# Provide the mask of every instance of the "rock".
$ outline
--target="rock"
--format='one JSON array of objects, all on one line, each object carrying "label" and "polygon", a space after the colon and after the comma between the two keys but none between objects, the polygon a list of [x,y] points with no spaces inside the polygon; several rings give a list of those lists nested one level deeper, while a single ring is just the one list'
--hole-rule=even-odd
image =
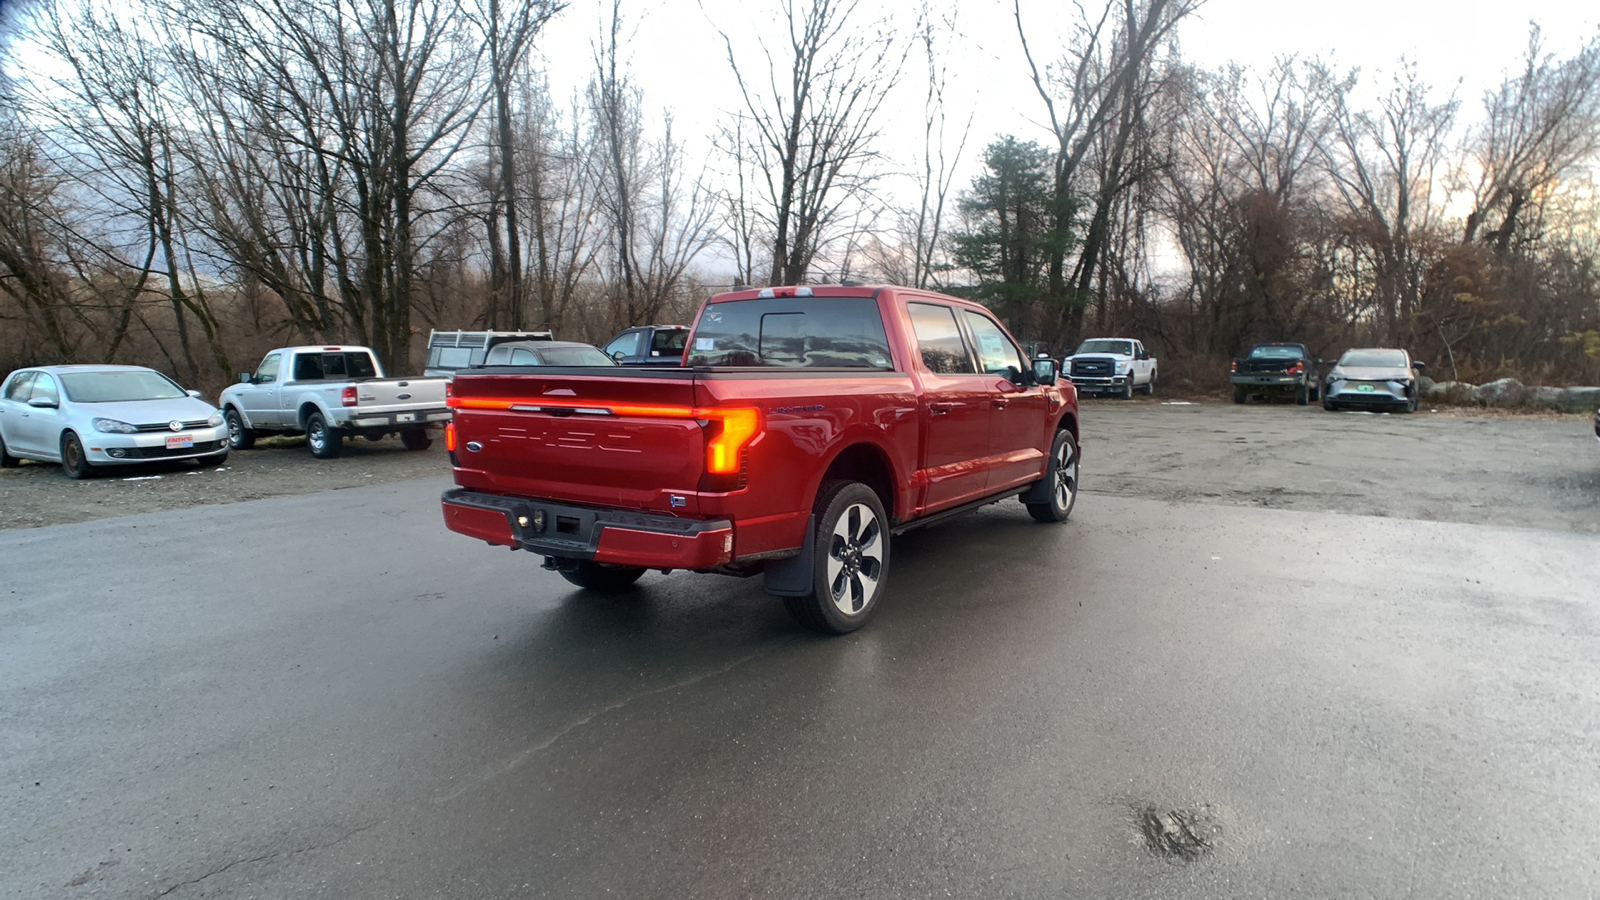
[{"label": "rock", "polygon": [[1576,413],[1589,413],[1600,409],[1600,387],[1580,387],[1567,387],[1562,393],[1558,408],[1563,412]]},{"label": "rock", "polygon": [[1424,399],[1456,403],[1464,403],[1475,402],[1473,394],[1477,387],[1469,383],[1447,381],[1432,383],[1421,395]]},{"label": "rock", "polygon": [[1471,399],[1481,405],[1502,408],[1523,405],[1528,390],[1521,382],[1513,378],[1504,378],[1480,386],[1472,391]]},{"label": "rock", "polygon": [[1524,396],[1523,405],[1533,409],[1548,410],[1560,410],[1565,393],[1564,389],[1546,386],[1528,387]]}]

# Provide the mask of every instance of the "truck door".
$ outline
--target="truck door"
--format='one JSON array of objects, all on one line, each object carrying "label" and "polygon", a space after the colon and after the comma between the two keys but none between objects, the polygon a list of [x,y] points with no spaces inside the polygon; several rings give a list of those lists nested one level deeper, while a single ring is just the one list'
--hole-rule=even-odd
[{"label": "truck door", "polygon": [[283,353],[274,351],[265,357],[254,374],[251,384],[241,386],[236,393],[248,421],[255,426],[277,427],[283,425],[279,409],[279,375]]},{"label": "truck door", "polygon": [[1026,383],[1027,362],[1021,351],[998,324],[987,316],[970,310],[962,310],[976,348],[979,368],[984,374],[986,401],[994,411],[990,432],[990,445],[987,457],[991,470],[987,486],[990,493],[1015,485],[1027,484],[1040,478],[1050,445],[1048,401],[1043,387]]},{"label": "truck door", "polygon": [[920,465],[926,482],[920,505],[929,512],[979,498],[987,492],[989,466],[984,458],[989,454],[992,413],[990,382],[994,379],[978,372],[973,354],[958,324],[955,308],[940,304],[913,302],[906,305],[918,345],[923,393],[920,399],[922,427]]}]

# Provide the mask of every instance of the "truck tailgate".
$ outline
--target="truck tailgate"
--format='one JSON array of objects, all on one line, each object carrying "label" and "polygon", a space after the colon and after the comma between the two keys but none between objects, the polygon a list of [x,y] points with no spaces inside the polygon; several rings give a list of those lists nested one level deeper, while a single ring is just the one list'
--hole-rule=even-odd
[{"label": "truck tailgate", "polygon": [[707,435],[694,415],[697,387],[693,371],[564,369],[553,368],[507,374],[484,372],[458,373],[452,385],[458,484],[465,488],[568,502],[692,515],[698,514],[696,494],[704,469]]},{"label": "truck tailgate", "polygon": [[445,406],[445,386],[447,379],[438,377],[368,379],[354,382],[357,392],[357,406],[361,414],[382,413],[411,410],[441,408]]}]

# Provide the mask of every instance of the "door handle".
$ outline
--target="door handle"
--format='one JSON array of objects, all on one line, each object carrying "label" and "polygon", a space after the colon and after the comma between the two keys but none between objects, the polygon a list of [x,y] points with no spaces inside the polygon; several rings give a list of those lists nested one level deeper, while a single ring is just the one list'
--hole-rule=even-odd
[{"label": "door handle", "polygon": [[1008,405],[1008,400],[1001,398],[993,398],[991,401],[994,409],[1001,410],[1005,409]]},{"label": "door handle", "polygon": [[929,404],[930,415],[937,416],[947,414],[959,405],[952,402],[934,402]]}]

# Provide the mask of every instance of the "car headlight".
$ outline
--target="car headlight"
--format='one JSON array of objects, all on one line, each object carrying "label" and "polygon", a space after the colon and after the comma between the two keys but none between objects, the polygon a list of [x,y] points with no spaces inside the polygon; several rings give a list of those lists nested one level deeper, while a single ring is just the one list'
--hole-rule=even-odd
[{"label": "car headlight", "polygon": [[207,421],[207,425],[210,427],[215,427],[221,425],[224,420],[223,414],[219,411],[217,411],[210,416]]},{"label": "car headlight", "polygon": [[1127,374],[1131,369],[1131,361],[1120,361],[1116,363],[1115,368],[1116,374]]},{"label": "car headlight", "polygon": [[137,428],[129,423],[107,418],[94,418],[91,425],[98,431],[108,433],[114,433],[129,434],[137,432]]}]

